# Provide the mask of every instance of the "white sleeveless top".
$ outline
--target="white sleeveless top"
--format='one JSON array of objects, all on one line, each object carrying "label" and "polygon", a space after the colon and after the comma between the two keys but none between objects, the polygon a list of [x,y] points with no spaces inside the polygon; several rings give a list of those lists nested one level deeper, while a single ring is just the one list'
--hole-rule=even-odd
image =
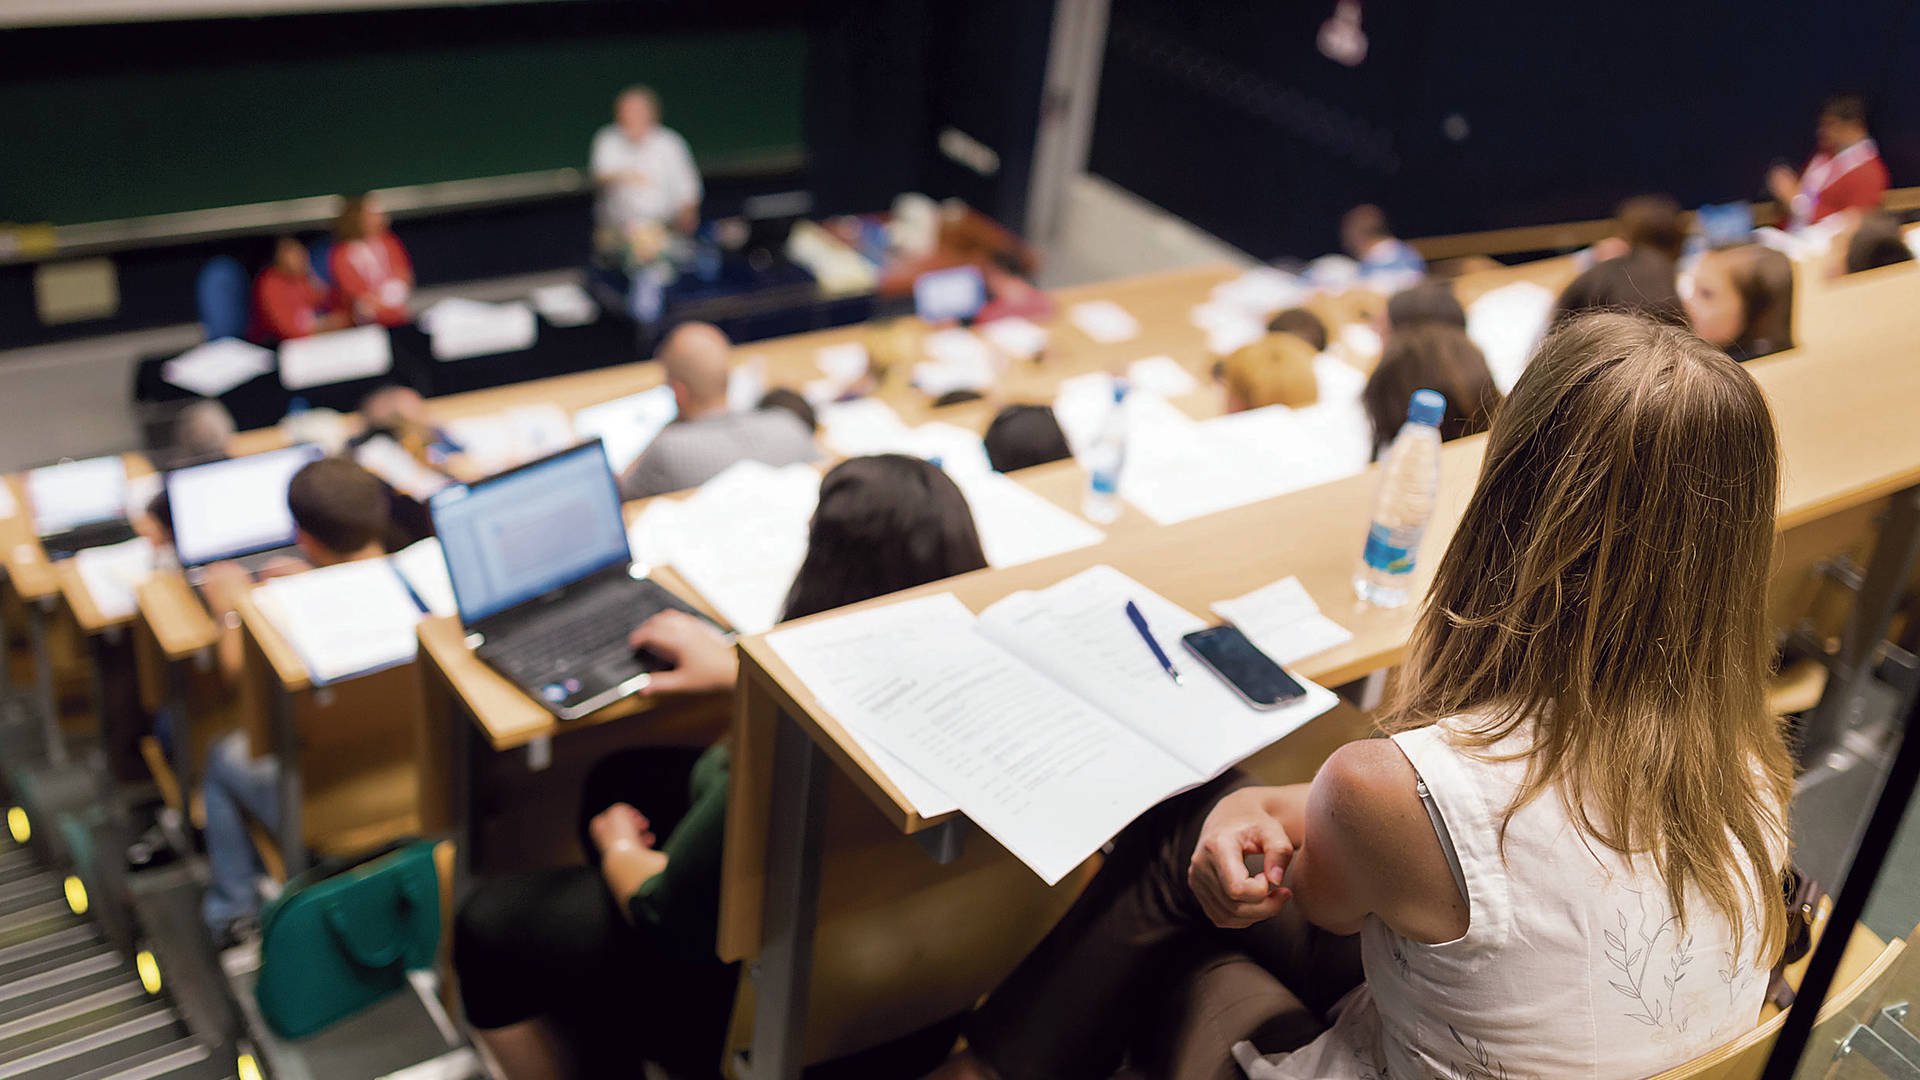
[{"label": "white sleeveless top", "polygon": [[[1437,946],[1410,942],[1370,915],[1361,933],[1365,982],[1341,1002],[1333,1028],[1297,1052],[1262,1059],[1247,1043],[1233,1049],[1251,1080],[1314,1078],[1517,1080],[1524,1077],[1633,1078],[1658,1073],[1731,1040],[1756,1024],[1769,974],[1754,958],[1754,931],[1747,932],[1744,956],[1734,956],[1732,928],[1705,900],[1691,900],[1684,934],[1651,863],[1636,865],[1582,838],[1553,791],[1544,792],[1512,817],[1501,852],[1500,819],[1525,775],[1525,760],[1491,761],[1453,746],[1444,723],[1393,736],[1419,773],[1457,854],[1468,897],[1470,926],[1464,937]],[[1532,725],[1526,725],[1484,753],[1494,758],[1527,748]]]}]

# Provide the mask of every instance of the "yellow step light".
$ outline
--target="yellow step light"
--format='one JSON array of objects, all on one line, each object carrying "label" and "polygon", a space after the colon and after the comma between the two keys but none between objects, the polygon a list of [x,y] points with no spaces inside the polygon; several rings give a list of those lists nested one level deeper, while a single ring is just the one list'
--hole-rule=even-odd
[{"label": "yellow step light", "polygon": [[237,1080],[263,1080],[263,1075],[257,1062],[252,1054],[244,1052],[238,1055],[236,1066]]},{"label": "yellow step light", "polygon": [[162,979],[160,969],[156,958],[150,949],[140,948],[135,955],[136,969],[143,987],[149,995],[158,995],[162,988]]},{"label": "yellow step light", "polygon": [[31,839],[31,826],[27,813],[23,807],[13,806],[8,809],[6,814],[8,830],[15,843],[24,845]]},{"label": "yellow step light", "polygon": [[87,892],[79,876],[69,875],[65,878],[64,885],[65,896],[69,907],[74,915],[84,915],[88,912],[89,902]]}]

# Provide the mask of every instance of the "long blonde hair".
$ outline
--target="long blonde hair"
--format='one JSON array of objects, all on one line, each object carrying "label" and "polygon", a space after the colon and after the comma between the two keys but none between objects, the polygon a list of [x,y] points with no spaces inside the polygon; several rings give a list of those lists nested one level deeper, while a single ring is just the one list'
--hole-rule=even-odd
[{"label": "long blonde hair", "polygon": [[1773,419],[1756,384],[1735,361],[1687,332],[1626,315],[1595,315],[1570,319],[1544,340],[1493,424],[1479,482],[1449,545],[1415,631],[1404,677],[1383,726],[1400,731],[1448,718],[1469,751],[1484,751],[1528,722],[1535,724],[1525,780],[1505,816],[1555,788],[1585,837],[1626,857],[1650,855],[1684,924],[1687,890],[1694,887],[1742,936],[1756,913],[1760,957],[1779,955],[1786,923],[1777,891],[1793,768],[1780,721],[1767,711],[1764,693],[1772,655],[1764,618],[1780,475]]}]

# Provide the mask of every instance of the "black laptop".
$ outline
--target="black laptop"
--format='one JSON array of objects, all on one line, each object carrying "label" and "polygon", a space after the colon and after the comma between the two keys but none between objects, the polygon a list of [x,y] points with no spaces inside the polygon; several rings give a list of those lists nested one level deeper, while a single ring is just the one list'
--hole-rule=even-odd
[{"label": "black laptop", "polygon": [[61,561],[82,550],[116,544],[133,539],[136,534],[127,516],[127,479],[123,461],[115,455],[60,463],[29,471],[24,479],[37,535],[49,560]]},{"label": "black laptop", "polygon": [[453,485],[434,496],[429,504],[470,648],[561,719],[575,719],[646,688],[650,672],[666,666],[651,654],[633,652],[627,643],[631,629],[668,607],[699,614],[632,564],[616,481],[602,443],[596,439],[470,485]]},{"label": "black laptop", "polygon": [[191,579],[198,583],[207,564],[232,560],[255,572],[277,557],[297,555],[296,527],[287,501],[292,476],[324,454],[319,447],[305,444],[262,453],[213,461],[169,471],[164,477],[176,554]]}]

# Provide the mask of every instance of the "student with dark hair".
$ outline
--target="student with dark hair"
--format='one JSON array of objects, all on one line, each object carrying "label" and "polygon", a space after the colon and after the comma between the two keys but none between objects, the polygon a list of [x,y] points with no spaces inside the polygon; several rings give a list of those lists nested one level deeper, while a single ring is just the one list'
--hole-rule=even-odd
[{"label": "student with dark hair", "polygon": [[984,396],[980,391],[969,389],[954,389],[940,395],[932,402],[933,408],[944,408],[983,400]]},{"label": "student with dark hair", "polygon": [[[482,884],[460,910],[454,933],[454,958],[467,1016],[509,1080],[559,1075],[570,1047],[583,1076],[637,1076],[648,1059],[677,1076],[711,1076],[720,1058],[737,972],[714,955],[727,794],[728,750],[722,743],[701,754],[688,773],[674,774],[686,757],[630,750],[597,765],[583,792],[591,866],[514,876]],[[798,618],[981,568],[986,564],[965,498],[942,470],[914,457],[885,455],[845,460],[824,477],[806,555],[787,600],[786,618]],[[691,616],[669,611],[638,627],[631,641],[672,665],[651,677],[650,694],[728,693],[738,677],[733,647],[710,626]]]},{"label": "student with dark hair", "polygon": [[1549,321],[1551,326],[1580,314],[1609,311],[1640,314],[1672,325],[1685,326],[1688,319],[1679,292],[1674,262],[1658,252],[1642,250],[1600,262],[1580,274],[1565,288],[1557,299]]},{"label": "student with dark hair", "polygon": [[334,243],[327,259],[334,284],[332,308],[354,324],[402,325],[409,320],[409,302],[414,284],[414,273],[407,251],[391,230],[389,220],[377,196],[369,192],[344,198],[334,225]]},{"label": "student with dark hair", "polygon": [[1071,458],[1071,449],[1051,407],[1046,405],[1017,404],[1004,407],[991,422],[982,440],[990,463],[995,471],[1005,473]]},{"label": "student with dark hair", "polygon": [[1792,348],[1793,270],[1791,260],[1781,252],[1759,245],[1746,245],[1709,252],[1694,266],[1691,289],[1684,304],[1695,334],[1724,349],[1737,360],[1747,360]]},{"label": "student with dark hair", "polygon": [[1343,216],[1340,226],[1342,246],[1359,264],[1362,279],[1386,275],[1409,276],[1424,274],[1426,267],[1425,261],[1411,245],[1393,235],[1383,210],[1376,205],[1364,204],[1353,208]]},{"label": "student with dark hair", "polygon": [[1279,312],[1270,319],[1267,329],[1270,334],[1287,333],[1305,341],[1317,353],[1326,351],[1329,343],[1329,334],[1325,323],[1310,311],[1302,308],[1291,308]]},{"label": "student with dark hair", "polygon": [[[239,730],[210,747],[202,788],[210,882],[201,907],[204,921],[219,943],[227,946],[247,937],[259,902],[252,883],[264,871],[247,832],[247,817],[274,831],[279,821],[280,769],[275,756],[252,757],[246,732]],[[386,485],[355,463],[338,457],[310,462],[292,477],[287,502],[295,523],[298,547],[313,566],[324,567],[383,555],[382,539],[388,527],[389,505]],[[229,615],[237,610],[239,597],[254,584],[239,564],[223,564],[223,574],[209,574],[203,588],[210,609],[230,627],[228,638],[239,644]],[[237,677],[237,650],[222,642],[222,668]]]},{"label": "student with dark hair", "polygon": [[1459,328],[1440,324],[1428,324],[1395,333],[1388,341],[1381,360],[1369,378],[1360,398],[1372,428],[1372,455],[1378,458],[1405,422],[1413,392],[1424,387],[1444,395],[1448,408],[1439,428],[1444,441],[1487,430],[1502,398],[1479,348]]},{"label": "student with dark hair", "polygon": [[1629,198],[1620,203],[1615,213],[1619,234],[1596,243],[1590,252],[1597,263],[1631,253],[1649,252],[1677,263],[1683,255],[1688,233],[1684,212],[1677,200],[1665,194],[1646,194]]},{"label": "student with dark hair", "polygon": [[1865,214],[1849,241],[1845,256],[1845,273],[1853,273],[1914,260],[1913,252],[1907,245],[1898,219],[1883,210]]},{"label": "student with dark hair", "polygon": [[1467,325],[1467,315],[1449,282],[1434,281],[1419,284],[1397,291],[1389,298],[1386,309],[1387,335],[1403,330],[1430,324],[1448,325],[1464,330]]},{"label": "student with dark hair", "polygon": [[814,407],[802,394],[787,388],[781,387],[770,390],[763,395],[756,407],[760,410],[785,410],[801,421],[809,433],[818,432],[818,419]]},{"label": "student with dark hair", "polygon": [[1890,184],[1889,173],[1868,130],[1866,103],[1858,94],[1835,94],[1825,101],[1816,128],[1816,152],[1799,174],[1784,165],[1776,165],[1767,176],[1768,189],[1788,215],[1793,229],[1816,223],[1844,210],[1864,210],[1878,207]]},{"label": "student with dark hair", "polygon": [[328,289],[313,272],[307,248],[293,235],[282,235],[276,239],[273,261],[256,276],[253,289],[253,312],[248,338],[265,346],[349,325],[346,316],[328,309]]}]

